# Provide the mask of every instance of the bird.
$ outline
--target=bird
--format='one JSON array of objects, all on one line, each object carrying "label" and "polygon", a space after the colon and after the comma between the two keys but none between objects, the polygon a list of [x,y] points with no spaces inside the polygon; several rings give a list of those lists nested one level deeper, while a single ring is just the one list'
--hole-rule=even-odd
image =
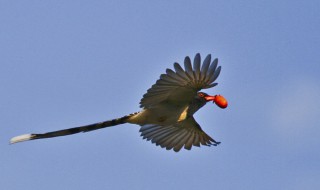
[{"label": "bird", "polygon": [[225,109],[228,105],[227,99],[220,95],[216,95],[212,96],[200,90],[215,87],[218,83],[215,82],[219,75],[222,67],[218,65],[218,59],[216,58],[211,61],[211,54],[208,54],[201,65],[201,57],[198,52],[195,56],[192,64],[190,57],[186,56],[184,60],[184,70],[178,62],[173,63],[174,70],[167,68],[165,74],[161,74],[155,84],[151,86],[143,96],[140,102],[141,111],[129,114],[122,117],[101,122],[88,125],[39,134],[26,134],[14,137],[10,140],[10,144],[31,140],[50,138],[75,134],[82,132],[88,132],[104,128],[127,123],[134,124],[141,126],[139,131],[142,137],[160,147],[178,152],[183,148],[190,151],[193,146],[200,147],[200,145],[207,146],[216,146],[220,143],[204,132],[193,116],[199,109],[203,107],[206,103],[211,102],[219,107]]}]

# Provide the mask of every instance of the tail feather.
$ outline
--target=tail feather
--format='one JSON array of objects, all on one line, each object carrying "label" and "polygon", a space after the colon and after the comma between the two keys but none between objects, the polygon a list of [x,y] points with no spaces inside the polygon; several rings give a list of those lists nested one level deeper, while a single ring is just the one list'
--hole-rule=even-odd
[{"label": "tail feather", "polygon": [[128,115],[127,115],[123,117],[98,123],[77,127],[61,130],[46,133],[40,134],[26,134],[14,137],[10,140],[10,144],[12,144],[29,140],[32,140],[46,138],[51,138],[55,137],[62,136],[70,135],[82,132],[87,132],[100,129],[117,125],[126,123],[128,118],[129,118],[136,113]]},{"label": "tail feather", "polygon": [[29,140],[32,140],[33,136],[32,134],[26,134],[22,135],[14,137],[10,140],[10,144],[15,144],[13,143],[21,142]]}]

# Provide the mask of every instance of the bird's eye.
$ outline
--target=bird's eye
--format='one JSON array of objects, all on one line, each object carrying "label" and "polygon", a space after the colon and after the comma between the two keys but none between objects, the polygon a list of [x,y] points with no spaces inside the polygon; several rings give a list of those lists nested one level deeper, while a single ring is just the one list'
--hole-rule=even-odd
[{"label": "bird's eye", "polygon": [[200,97],[204,97],[204,94],[203,93],[199,93],[198,96]]}]

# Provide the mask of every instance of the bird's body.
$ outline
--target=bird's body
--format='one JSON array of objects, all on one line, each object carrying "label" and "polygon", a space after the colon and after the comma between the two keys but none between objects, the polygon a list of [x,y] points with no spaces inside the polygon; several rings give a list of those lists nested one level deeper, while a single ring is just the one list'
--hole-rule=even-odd
[{"label": "bird's body", "polygon": [[136,124],[141,126],[140,131],[143,138],[149,140],[153,143],[169,150],[172,149],[177,152],[184,146],[184,148],[190,150],[192,146],[200,146],[200,144],[209,146],[219,144],[202,130],[200,126],[194,119],[193,114],[202,107],[209,101],[216,103],[219,107],[223,108],[227,107],[227,102],[221,95],[211,96],[203,92],[199,92],[201,89],[210,88],[218,84],[214,82],[220,73],[221,67],[217,67],[217,58],[211,64],[211,55],[208,55],[203,62],[201,69],[200,68],[201,63],[200,54],[196,54],[192,69],[190,58],[186,57],[184,62],[185,70],[177,63],[174,64],[175,72],[170,69],[166,69],[166,74],[162,74],[159,79],[147,92],[142,98],[140,103],[141,111],[134,113],[115,119],[89,125],[67,129],[40,134],[30,134],[22,135],[12,138],[10,142],[13,143],[30,140],[69,135],[81,132],[87,132],[103,128],[126,123]]},{"label": "bird's body", "polygon": [[137,124],[142,126],[148,124],[171,125],[169,124],[175,123],[179,121],[184,120],[186,115],[188,106],[179,106],[166,103],[164,103],[148,109],[144,109],[131,117],[127,120],[128,123]]}]

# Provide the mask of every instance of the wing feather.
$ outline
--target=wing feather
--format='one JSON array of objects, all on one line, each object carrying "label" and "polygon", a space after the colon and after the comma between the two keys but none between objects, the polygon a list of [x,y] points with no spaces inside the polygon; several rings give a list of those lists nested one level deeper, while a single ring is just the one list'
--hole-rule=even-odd
[{"label": "wing feather", "polygon": [[211,83],[215,81],[219,75],[221,70],[221,66],[219,66],[215,71],[213,76],[210,78],[209,83]]},{"label": "wing feather", "polygon": [[214,59],[210,66],[208,70],[207,77],[207,78],[206,82],[209,83],[209,81],[212,77],[213,76],[215,71],[217,67],[218,61],[217,57],[216,59]]},{"label": "wing feather", "polygon": [[166,149],[171,149],[176,146],[177,146],[179,142],[184,136],[187,132],[187,130],[180,130],[179,133],[178,133],[174,136],[168,140],[166,144],[163,144],[168,148]]},{"label": "wing feather", "polygon": [[210,53],[208,56],[207,54],[207,56],[203,62],[201,69],[201,73],[202,73],[201,77],[201,81],[205,81],[207,76],[208,69],[210,65],[211,57]]},{"label": "wing feather", "polygon": [[185,72],[182,68],[178,63],[174,63],[174,67],[177,75],[178,75],[185,80],[184,81],[184,82],[189,81],[189,79]]},{"label": "wing feather", "polygon": [[168,76],[178,81],[180,82],[178,83],[184,83],[184,79],[182,78],[178,75],[172,70],[170,69],[166,69],[166,72]]},{"label": "wing feather", "polygon": [[157,146],[162,143],[159,142],[164,142],[167,136],[168,138],[172,132],[173,133],[176,129],[172,130],[174,129],[170,128],[164,127],[168,129],[161,132],[163,133],[156,134],[158,135],[154,137],[151,142],[154,143],[156,143]]},{"label": "wing feather", "polygon": [[213,83],[209,85],[204,88],[204,89],[211,88],[217,85],[219,83]]},{"label": "wing feather", "polygon": [[198,123],[197,123],[192,116],[186,119],[173,125],[163,126],[155,124],[149,125],[143,125],[140,130],[142,138],[150,141],[158,146],[159,144],[163,148],[170,150],[172,149],[177,152],[183,147],[188,150],[189,150],[194,146],[206,145],[204,146],[212,145],[216,145],[219,143],[214,140],[202,130]]},{"label": "wing feather", "polygon": [[195,132],[194,131],[190,131],[190,136],[187,140],[185,144],[185,147],[184,148],[188,150],[191,150],[195,136]]},{"label": "wing feather", "polygon": [[195,81],[195,78],[194,78],[192,66],[190,58],[187,56],[186,55],[184,62],[185,69],[186,73],[190,79],[191,81]]},{"label": "wing feather", "polygon": [[161,103],[165,101],[170,102],[176,102],[181,106],[187,105],[191,101],[198,91],[209,88],[214,87],[218,83],[213,83],[219,75],[221,67],[217,67],[218,60],[214,59],[211,64],[211,54],[207,55],[203,62],[201,66],[201,58],[199,52],[194,56],[193,67],[189,56],[185,57],[184,62],[184,70],[179,63],[174,63],[174,70],[170,69],[166,69],[166,73],[161,75],[159,80],[151,87],[143,97],[140,102],[140,107],[145,108],[149,108]]},{"label": "wing feather", "polygon": [[184,131],[180,133],[178,137],[172,141],[170,146],[172,146],[174,151],[176,152],[180,151],[180,150],[183,146],[185,143],[184,137],[185,138],[189,134],[187,130],[184,130]]},{"label": "wing feather", "polygon": [[182,81],[174,77],[172,77],[166,74],[161,74],[160,77],[160,79],[170,83],[180,82],[179,83]]},{"label": "wing feather", "polygon": [[165,146],[167,150],[171,150],[175,145],[174,143],[173,145],[173,141],[181,135],[179,134],[185,131],[181,131],[180,133],[176,133],[171,135],[171,137],[166,140],[163,144],[163,146]]},{"label": "wing feather", "polygon": [[199,134],[197,133],[196,132],[195,137],[193,142],[193,146],[195,146],[200,147]]},{"label": "wing feather", "polygon": [[204,136],[203,135],[199,135],[199,140],[202,145],[207,145],[206,141],[204,140]]},{"label": "wing feather", "polygon": [[159,130],[155,130],[147,134],[150,139],[149,140],[162,135],[162,134],[167,132],[171,130],[171,128],[167,127],[160,126],[158,129]]},{"label": "wing feather", "polygon": [[167,144],[171,141],[172,137],[177,136],[175,135],[179,134],[179,129],[177,128],[175,128],[171,130],[170,133],[168,133],[166,137],[164,137],[160,140],[157,142],[162,148],[167,148]]},{"label": "wing feather", "polygon": [[200,70],[201,58],[199,53],[197,53],[194,59],[194,61],[193,65],[195,77],[194,77],[198,82],[200,79]]}]

